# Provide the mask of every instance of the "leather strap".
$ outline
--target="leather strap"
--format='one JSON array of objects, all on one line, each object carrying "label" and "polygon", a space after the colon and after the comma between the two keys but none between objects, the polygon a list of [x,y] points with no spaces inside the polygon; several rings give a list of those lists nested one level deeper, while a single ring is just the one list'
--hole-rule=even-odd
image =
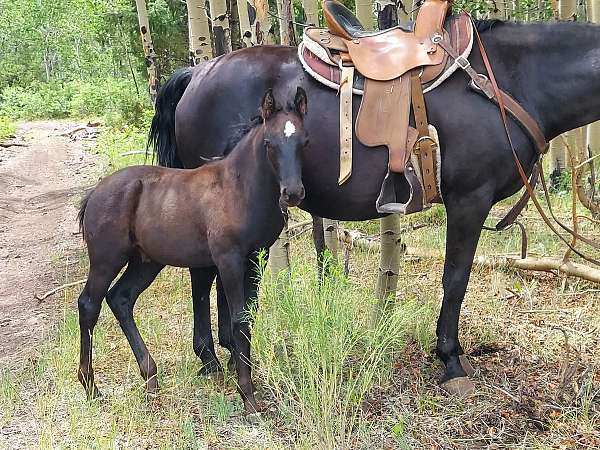
[{"label": "leather strap", "polygon": [[437,143],[429,134],[429,129],[426,109],[421,82],[418,69],[411,72],[411,97],[416,126],[418,133],[418,139],[413,151],[419,159],[420,164],[421,176],[425,192],[425,199],[427,203],[437,202],[441,201],[440,194],[437,187],[435,161],[436,161]]},{"label": "leather strap", "polygon": [[354,70],[353,66],[347,67],[342,65],[341,72],[341,76],[339,92],[340,98],[340,167],[338,185],[342,185],[351,176],[352,170],[352,146],[353,142],[352,117],[352,100],[353,92]]},{"label": "leather strap", "polygon": [[[489,76],[489,80],[494,90],[495,96],[498,100],[499,107],[506,135],[520,176],[535,206],[543,220],[546,224],[556,235],[562,241],[576,254],[592,264],[600,266],[600,261],[585,255],[576,249],[566,238],[562,236],[549,219],[541,206],[527,177],[516,152],[508,126],[507,110],[500,90],[498,86],[488,57],[479,34],[475,25],[474,29],[483,61]],[[558,221],[554,215],[550,205],[548,192],[543,173],[543,169],[540,163],[540,171],[542,183],[551,214],[556,222],[566,231],[574,237],[583,241],[595,248],[600,248],[600,244],[586,238]]]},{"label": "leather strap", "polygon": [[[501,97],[505,109],[518,121],[520,125],[530,136],[540,154],[546,154],[549,145],[544,136],[538,124],[524,108],[508,94],[502,90],[498,89],[499,96],[497,95],[493,85],[488,78],[476,72],[472,67],[467,59],[459,56],[447,40],[442,39],[437,42],[457,63],[469,76],[472,80],[471,87],[477,91],[482,93],[489,99],[495,103],[500,104],[498,98]],[[474,24],[473,28],[476,33],[479,43],[479,35]]]}]

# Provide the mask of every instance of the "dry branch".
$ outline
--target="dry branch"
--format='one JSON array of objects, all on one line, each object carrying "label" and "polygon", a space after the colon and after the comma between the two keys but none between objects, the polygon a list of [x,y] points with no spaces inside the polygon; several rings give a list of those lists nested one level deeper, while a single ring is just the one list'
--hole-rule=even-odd
[{"label": "dry branch", "polygon": [[522,259],[507,257],[492,257],[478,256],[475,263],[494,269],[511,268],[523,270],[528,270],[562,274],[577,277],[592,282],[600,284],[600,270],[586,266],[582,264],[570,262],[571,261],[563,262],[563,259],[548,257],[530,257]]},{"label": "dry branch", "polygon": [[70,283],[64,284],[53,289],[41,295],[39,295],[35,294],[34,296],[37,300],[42,301],[48,297],[66,288],[82,284],[86,282],[87,278],[79,280]]},{"label": "dry branch", "polygon": [[0,147],[4,148],[17,147],[27,147],[28,145],[29,144],[14,142],[6,142],[4,143],[0,143]]}]

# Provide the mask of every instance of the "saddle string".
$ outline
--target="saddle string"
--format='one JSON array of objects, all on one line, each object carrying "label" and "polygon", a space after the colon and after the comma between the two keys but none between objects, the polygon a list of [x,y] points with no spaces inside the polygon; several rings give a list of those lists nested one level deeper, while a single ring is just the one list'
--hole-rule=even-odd
[{"label": "saddle string", "polygon": [[[477,38],[479,48],[481,55],[498,103],[504,127],[519,174],[538,212],[548,227],[576,254],[592,264],[600,266],[600,261],[585,255],[575,248],[556,228],[552,223],[544,211],[529,181],[518,156],[516,152],[508,126],[508,120],[505,106],[501,92],[498,86],[488,57],[479,33],[474,23],[473,18],[469,15],[474,26],[474,31]],[[558,221],[552,212],[551,213],[553,219],[572,236],[585,242],[595,248],[600,248],[600,245],[582,236],[578,233]],[[549,201],[549,197],[542,166],[540,158],[539,162],[540,168],[540,176],[544,190],[545,195],[551,212],[552,210]]]}]

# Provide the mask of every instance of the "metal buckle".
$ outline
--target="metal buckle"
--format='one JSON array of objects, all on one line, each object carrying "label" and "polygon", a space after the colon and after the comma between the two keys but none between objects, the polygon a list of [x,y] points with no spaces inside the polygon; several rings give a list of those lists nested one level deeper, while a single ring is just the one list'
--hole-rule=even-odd
[{"label": "metal buckle", "polygon": [[434,44],[438,44],[442,41],[443,37],[441,34],[437,33],[431,37],[431,42]]},{"label": "metal buckle", "polygon": [[471,66],[470,62],[465,57],[461,56],[459,56],[455,61],[459,66],[462,70],[465,70]]}]

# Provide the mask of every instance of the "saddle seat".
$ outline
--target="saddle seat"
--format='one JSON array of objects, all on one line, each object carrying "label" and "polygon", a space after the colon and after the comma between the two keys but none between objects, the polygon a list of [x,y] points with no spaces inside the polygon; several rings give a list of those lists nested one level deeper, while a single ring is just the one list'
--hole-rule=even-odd
[{"label": "saddle seat", "polygon": [[448,11],[449,4],[447,0],[427,0],[420,8],[414,31],[410,31],[397,27],[380,32],[366,32],[356,17],[339,2],[332,0],[326,0],[323,4],[323,10],[329,31],[332,35],[339,36],[346,44],[348,55],[345,62],[350,62],[367,78],[380,81],[386,81],[394,79],[415,68],[439,65],[443,63],[446,56],[445,52],[431,39],[435,36],[444,37],[444,31],[443,27]]}]

